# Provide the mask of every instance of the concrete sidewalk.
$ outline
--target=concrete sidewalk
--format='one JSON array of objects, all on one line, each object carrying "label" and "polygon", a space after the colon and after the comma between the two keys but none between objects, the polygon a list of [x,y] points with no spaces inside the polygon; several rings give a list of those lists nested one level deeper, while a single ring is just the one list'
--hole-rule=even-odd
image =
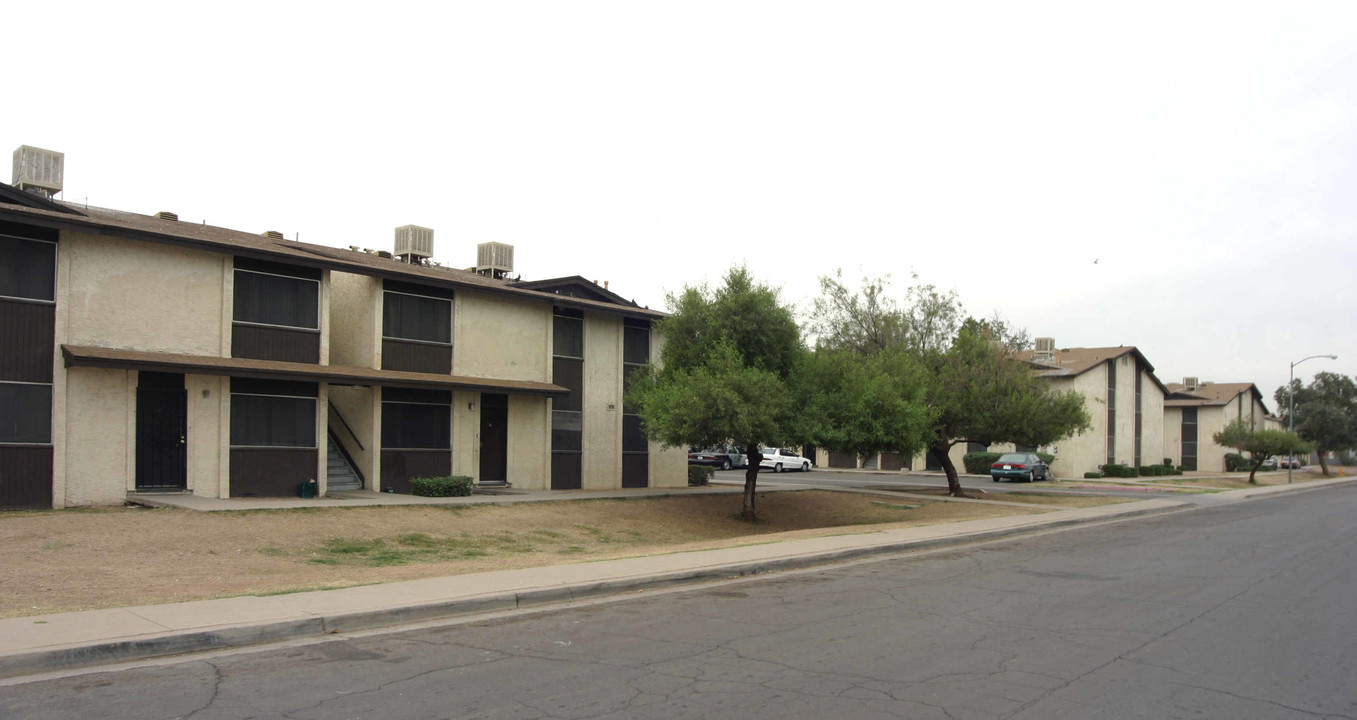
[{"label": "concrete sidewalk", "polygon": [[[1011,536],[1187,509],[1190,505],[1163,499],[909,528],[899,528],[729,548],[557,566],[492,572],[275,596],[251,596],[163,605],[132,607],[0,620],[0,677],[6,677],[350,631],[574,601],[628,592],[705,582],[881,555],[986,541]],[[1290,485],[1224,492],[1235,499],[1318,488],[1353,480],[1347,478]]]}]

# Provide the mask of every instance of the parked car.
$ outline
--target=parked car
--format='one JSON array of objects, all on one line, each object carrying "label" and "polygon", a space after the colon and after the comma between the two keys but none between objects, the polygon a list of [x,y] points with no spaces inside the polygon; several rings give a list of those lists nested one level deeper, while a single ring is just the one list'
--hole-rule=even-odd
[{"label": "parked car", "polygon": [[1261,466],[1264,469],[1274,470],[1279,468],[1279,460],[1276,456],[1265,458]]},{"label": "parked car", "polygon": [[688,455],[688,463],[693,464],[714,466],[722,470],[747,467],[747,456],[741,448],[733,446],[706,449],[690,448]]},{"label": "parked car", "polygon": [[1008,453],[1002,455],[991,467],[991,476],[994,483],[1004,479],[1024,480],[1031,482],[1038,479],[1043,480],[1049,480],[1049,466],[1036,455],[1032,453]]},{"label": "parked car", "polygon": [[1299,469],[1305,465],[1299,458],[1293,457],[1283,457],[1278,459],[1278,468],[1284,468]]},{"label": "parked car", "polygon": [[798,469],[802,471],[809,471],[812,464],[810,460],[803,457],[789,449],[769,448],[761,449],[762,457],[760,469],[771,469],[778,473],[788,470]]}]

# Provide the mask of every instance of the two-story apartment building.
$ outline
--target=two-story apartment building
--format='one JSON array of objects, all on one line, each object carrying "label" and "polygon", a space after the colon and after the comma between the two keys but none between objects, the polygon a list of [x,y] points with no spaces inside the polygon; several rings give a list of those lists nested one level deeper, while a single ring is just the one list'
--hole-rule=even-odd
[{"label": "two-story apartment building", "polygon": [[1036,349],[1019,353],[1020,358],[1030,363],[1037,375],[1050,381],[1054,391],[1074,390],[1082,396],[1091,421],[1090,428],[1047,449],[1056,455],[1051,472],[1058,477],[1079,477],[1106,464],[1137,466],[1162,463],[1164,457],[1163,430],[1166,387],[1154,373],[1154,368],[1135,346],[1057,349],[1052,338],[1037,338]]},{"label": "two-story apartment building", "polygon": [[638,419],[623,403],[626,374],[659,354],[650,325],[662,315],[616,298],[521,287],[497,274],[455,270],[380,254],[287,241],[276,233],[256,234],[179,221],[173,214],[143,215],[67,204],[0,184],[0,508],[121,504],[132,492],[177,491],[212,497],[293,496],[310,480],[324,494],[335,461],[352,469],[364,489],[408,492],[411,477],[452,474],[528,488],[685,486],[685,453],[644,441]]},{"label": "two-story apartment building", "polygon": [[1253,383],[1227,383],[1199,382],[1198,378],[1188,377],[1182,384],[1172,383],[1167,386],[1169,393],[1165,401],[1164,446],[1168,457],[1188,471],[1225,471],[1225,454],[1237,450],[1219,445],[1212,438],[1234,420],[1245,420],[1254,429],[1279,428],[1280,424],[1269,412],[1263,401],[1263,395]]}]

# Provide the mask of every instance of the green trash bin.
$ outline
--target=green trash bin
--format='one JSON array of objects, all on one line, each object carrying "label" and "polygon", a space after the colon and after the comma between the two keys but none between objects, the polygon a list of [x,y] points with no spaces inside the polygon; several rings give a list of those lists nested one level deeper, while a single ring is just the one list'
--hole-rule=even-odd
[{"label": "green trash bin", "polygon": [[309,499],[317,497],[318,483],[313,479],[299,483],[298,489],[299,497],[303,499]]}]

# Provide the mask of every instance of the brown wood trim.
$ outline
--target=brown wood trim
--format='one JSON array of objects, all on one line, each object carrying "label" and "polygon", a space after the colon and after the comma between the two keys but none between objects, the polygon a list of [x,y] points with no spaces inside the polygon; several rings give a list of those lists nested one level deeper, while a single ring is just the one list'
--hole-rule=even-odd
[{"label": "brown wood trim", "polygon": [[622,458],[622,488],[643,488],[649,486],[649,453],[623,453]]},{"label": "brown wood trim", "polygon": [[882,470],[891,471],[898,471],[905,468],[908,460],[903,454],[895,452],[882,452],[880,458],[880,466]]},{"label": "brown wood trim", "polygon": [[574,452],[552,452],[550,486],[551,490],[582,489],[582,453]]},{"label": "brown wood trim", "polygon": [[45,445],[34,446],[0,445],[0,509],[36,509],[52,507],[53,471],[53,447]]},{"label": "brown wood trim", "polygon": [[234,447],[230,451],[230,497],[297,497],[299,493],[299,484],[318,477],[318,451],[314,448],[256,448]]},{"label": "brown wood trim", "polygon": [[397,388],[450,390],[461,389],[532,396],[555,397],[566,395],[569,389],[551,383],[543,382],[450,376],[345,366],[308,364],[243,358],[188,355],[69,345],[61,345],[66,367],[97,367],[118,369],[145,370],[250,378],[311,381],[342,385],[372,385]]},{"label": "brown wood trim", "polygon": [[420,477],[439,477],[451,475],[452,450],[410,450],[382,449],[381,454],[381,484],[383,491],[389,490],[403,494],[411,494],[412,487],[409,480]]},{"label": "brown wood trim", "polygon": [[828,455],[828,463],[830,468],[847,469],[853,469],[857,468],[857,458],[853,453],[831,452]]},{"label": "brown wood trim", "polygon": [[382,370],[390,370],[449,375],[452,365],[452,346],[413,342],[394,339],[382,339]]},{"label": "brown wood trim", "polygon": [[318,363],[320,358],[320,334],[312,330],[300,330],[233,323],[232,330],[232,357],[303,363]]}]

